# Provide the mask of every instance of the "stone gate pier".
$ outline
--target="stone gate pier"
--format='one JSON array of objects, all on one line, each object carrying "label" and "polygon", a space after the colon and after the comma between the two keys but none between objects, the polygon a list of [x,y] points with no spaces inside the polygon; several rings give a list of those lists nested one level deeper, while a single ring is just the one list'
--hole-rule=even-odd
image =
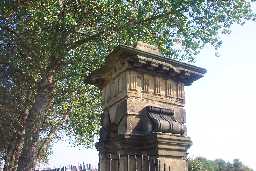
[{"label": "stone gate pier", "polygon": [[104,65],[99,69],[93,72],[88,79],[90,83],[98,87],[102,90],[104,100],[100,136],[99,142],[95,145],[99,152],[99,171],[188,171],[187,152],[192,143],[190,137],[187,136],[186,121],[186,113],[184,108],[185,102],[185,97],[184,86],[189,86],[194,81],[198,80],[206,73],[205,69],[173,60],[162,57],[158,49],[150,45],[140,42],[139,41],[136,47],[119,46],[107,57]]}]

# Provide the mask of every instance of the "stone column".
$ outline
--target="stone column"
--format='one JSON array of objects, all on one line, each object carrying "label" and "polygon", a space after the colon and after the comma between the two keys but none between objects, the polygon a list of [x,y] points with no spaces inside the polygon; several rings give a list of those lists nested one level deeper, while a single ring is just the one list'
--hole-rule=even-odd
[{"label": "stone column", "polygon": [[190,65],[173,60],[164,58],[155,47],[139,42],[136,48],[122,46],[118,47],[108,56],[105,64],[101,69],[94,71],[88,79],[88,82],[97,86],[102,90],[104,98],[103,110],[100,135],[99,142],[95,145],[99,152],[99,171],[105,171],[188,171],[187,152],[192,143],[190,137],[187,137],[186,122],[184,86],[191,85],[193,81],[201,78],[206,71],[205,69]]}]

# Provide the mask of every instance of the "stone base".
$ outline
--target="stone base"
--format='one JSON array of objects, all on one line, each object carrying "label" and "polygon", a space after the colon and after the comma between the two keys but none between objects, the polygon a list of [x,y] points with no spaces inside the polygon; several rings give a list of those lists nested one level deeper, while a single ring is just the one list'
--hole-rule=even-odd
[{"label": "stone base", "polygon": [[192,142],[190,138],[181,136],[167,134],[165,133],[157,133],[153,135],[156,143],[155,150],[155,152],[159,158],[159,171],[187,171],[188,169],[187,152],[188,148],[192,145]]},{"label": "stone base", "polygon": [[167,157],[182,158],[186,158],[188,149],[192,144],[191,138],[177,135],[173,135],[168,133],[156,133],[154,134],[153,135],[154,149],[155,149],[154,153],[158,155],[160,157]]},{"label": "stone base", "polygon": [[107,141],[108,142],[99,142],[96,146],[100,153],[99,165],[100,171],[164,171],[188,171],[188,166],[186,158],[187,156],[187,150],[191,145],[192,143],[189,137],[174,135],[167,133],[154,133],[148,136],[132,136],[128,135]]},{"label": "stone base", "polygon": [[159,167],[158,171],[188,171],[188,164],[187,160],[183,159],[166,158],[159,158],[160,165],[160,169]]}]

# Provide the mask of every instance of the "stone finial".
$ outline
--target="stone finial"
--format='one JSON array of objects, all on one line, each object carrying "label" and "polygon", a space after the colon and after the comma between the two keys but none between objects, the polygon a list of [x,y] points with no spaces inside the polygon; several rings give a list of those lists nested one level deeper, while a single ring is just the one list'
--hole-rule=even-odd
[{"label": "stone finial", "polygon": [[141,50],[145,52],[152,53],[152,54],[161,55],[160,50],[155,46],[145,43],[141,41],[138,41],[135,47],[136,49]]}]

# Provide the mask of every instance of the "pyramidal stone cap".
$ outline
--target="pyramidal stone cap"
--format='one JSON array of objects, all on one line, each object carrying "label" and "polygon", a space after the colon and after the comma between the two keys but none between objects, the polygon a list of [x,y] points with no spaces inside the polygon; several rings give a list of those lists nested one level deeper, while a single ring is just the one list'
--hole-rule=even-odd
[{"label": "pyramidal stone cap", "polygon": [[138,41],[135,47],[136,47],[136,49],[146,52],[160,56],[161,56],[161,54],[159,48],[156,47],[152,45],[150,45],[146,43],[139,41]]},{"label": "pyramidal stone cap", "polygon": [[186,86],[191,85],[195,81],[203,77],[203,76],[207,71],[206,69],[175,60],[167,58],[162,55],[157,47],[142,42],[138,42],[135,47],[126,46],[124,45],[120,45],[113,50],[107,57],[105,62],[102,67],[94,71],[86,78],[86,82],[94,85],[102,89],[111,79],[112,71],[118,63],[123,67],[114,70],[121,70],[120,72],[127,70],[135,70],[141,72],[148,73],[161,76],[163,78],[169,79],[170,78],[183,83]]}]

